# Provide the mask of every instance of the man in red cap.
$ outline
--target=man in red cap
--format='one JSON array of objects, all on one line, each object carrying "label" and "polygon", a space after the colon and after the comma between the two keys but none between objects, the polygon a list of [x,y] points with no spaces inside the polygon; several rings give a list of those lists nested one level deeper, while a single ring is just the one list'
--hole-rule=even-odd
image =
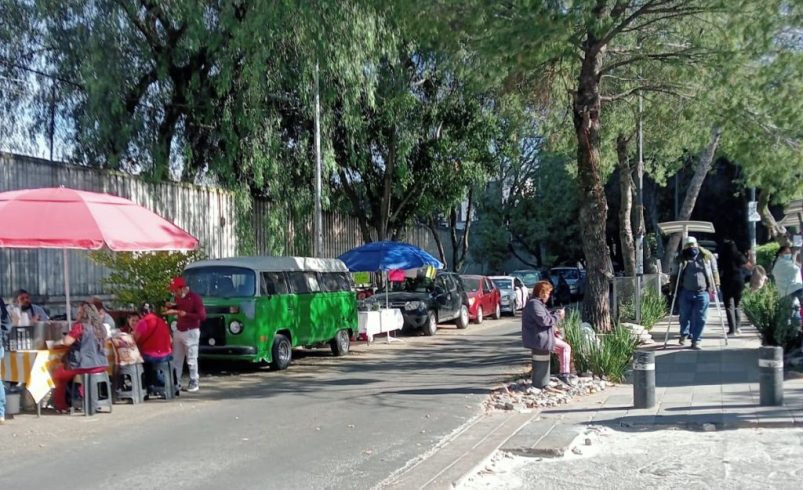
[{"label": "man in red cap", "polygon": [[181,384],[183,373],[183,365],[186,357],[190,379],[187,391],[194,392],[199,390],[198,359],[198,353],[200,334],[200,324],[206,317],[206,313],[201,296],[191,291],[183,277],[177,277],[172,280],[170,287],[171,291],[174,295],[175,302],[173,308],[165,311],[165,315],[174,315],[177,319],[177,327],[173,337],[173,358],[179,384]]}]

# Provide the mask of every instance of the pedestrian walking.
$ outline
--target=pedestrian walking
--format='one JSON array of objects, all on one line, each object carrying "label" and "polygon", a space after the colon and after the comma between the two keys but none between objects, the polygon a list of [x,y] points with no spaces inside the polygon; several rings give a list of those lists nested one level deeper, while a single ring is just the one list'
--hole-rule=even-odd
[{"label": "pedestrian walking", "polygon": [[207,316],[201,297],[190,289],[183,277],[177,277],[172,280],[170,288],[174,296],[174,305],[169,305],[164,314],[176,316],[176,330],[173,335],[173,344],[172,348],[178,382],[181,386],[184,362],[186,358],[189,373],[189,383],[186,391],[194,392],[199,390],[198,357],[198,352],[200,336],[200,326]]},{"label": "pedestrian walking", "polygon": [[700,248],[696,239],[690,236],[684,242],[684,247],[678,258],[678,271],[679,290],[678,294],[680,327],[679,343],[684,346],[686,339],[691,338],[691,349],[700,350],[699,344],[705,326],[707,311],[711,300],[715,299],[719,285],[719,278],[715,259],[712,253],[707,250]]},{"label": "pedestrian walking", "polygon": [[745,267],[748,263],[747,259],[738,249],[735,243],[731,240],[725,239],[719,257],[719,270],[721,281],[721,286],[724,305],[726,310],[729,329],[727,334],[732,335],[740,333],[740,329],[741,317],[739,307],[743,290],[745,286]]}]

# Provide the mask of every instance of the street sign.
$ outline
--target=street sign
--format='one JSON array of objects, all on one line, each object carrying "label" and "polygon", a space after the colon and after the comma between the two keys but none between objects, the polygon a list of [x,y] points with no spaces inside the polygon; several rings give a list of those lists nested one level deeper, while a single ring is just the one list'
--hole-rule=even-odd
[{"label": "street sign", "polygon": [[748,204],[748,221],[753,222],[758,222],[762,220],[757,210],[757,201],[749,201]]}]

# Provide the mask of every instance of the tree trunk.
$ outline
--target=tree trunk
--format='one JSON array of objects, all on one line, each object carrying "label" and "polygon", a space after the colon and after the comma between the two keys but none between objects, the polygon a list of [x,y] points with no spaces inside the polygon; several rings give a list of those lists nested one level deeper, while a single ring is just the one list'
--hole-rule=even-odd
[{"label": "tree trunk", "polygon": [[757,206],[757,210],[761,217],[762,223],[767,229],[772,239],[782,246],[791,246],[792,243],[789,239],[786,228],[778,223],[776,221],[769,208],[771,197],[771,193],[765,191],[761,191]]},{"label": "tree trunk", "polygon": [[600,162],[600,128],[601,124],[600,69],[606,46],[598,46],[590,33],[587,40],[577,88],[573,98],[573,119],[578,146],[577,151],[578,175],[581,204],[579,214],[580,231],[588,272],[583,309],[583,318],[596,327],[598,331],[610,331],[611,321],[609,302],[609,279],[612,275],[610,258],[606,242],[607,203],[601,175]]},{"label": "tree trunk", "polygon": [[473,207],[473,188],[468,191],[467,204],[467,216],[464,222],[463,234],[458,238],[457,227],[457,208],[452,209],[450,215],[450,233],[453,255],[453,266],[452,268],[454,272],[459,272],[463,265],[467,256],[468,248],[468,241],[471,224],[471,215]]},{"label": "tree trunk", "polygon": [[[694,173],[691,181],[688,187],[677,219],[680,221],[686,221],[690,219],[698,196],[705,178],[711,167],[721,136],[721,128],[715,125],[711,130],[709,142],[700,155],[694,169]],[[662,266],[664,271],[670,271],[669,267],[676,253],[682,236],[678,233],[671,236],[666,249]]]},{"label": "tree trunk", "polygon": [[630,139],[621,133],[617,137],[616,145],[618,162],[620,193],[619,228],[619,235],[625,275],[629,277],[634,277],[636,273],[635,246],[631,218],[633,210],[633,182],[628,152]]},{"label": "tree trunk", "polygon": [[438,233],[436,221],[434,217],[429,217],[426,224],[430,231],[436,244],[439,256],[440,261],[446,266],[445,251],[439,233]]},{"label": "tree trunk", "polygon": [[390,136],[389,146],[386,164],[383,179],[383,191],[377,229],[378,241],[387,240],[389,235],[388,225],[389,227],[392,194],[393,178],[395,170],[396,159],[395,138],[395,130]]}]

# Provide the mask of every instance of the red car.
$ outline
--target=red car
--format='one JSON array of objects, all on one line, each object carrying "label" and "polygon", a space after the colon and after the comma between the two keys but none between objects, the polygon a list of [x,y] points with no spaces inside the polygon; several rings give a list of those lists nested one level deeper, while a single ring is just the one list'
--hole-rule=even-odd
[{"label": "red car", "polygon": [[500,291],[488,277],[479,275],[460,275],[469,299],[469,319],[480,325],[485,317],[490,316],[494,319],[501,318]]}]

